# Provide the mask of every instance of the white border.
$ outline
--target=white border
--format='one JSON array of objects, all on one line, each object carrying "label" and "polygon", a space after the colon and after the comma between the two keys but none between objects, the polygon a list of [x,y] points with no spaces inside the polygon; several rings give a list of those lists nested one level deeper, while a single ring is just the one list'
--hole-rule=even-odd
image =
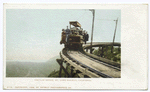
[{"label": "white border", "polygon": [[[126,89],[127,88],[128,89],[129,88],[129,89],[136,89],[136,88],[130,88],[128,86],[130,86],[131,87],[131,85],[132,85],[132,87],[135,86],[131,84],[131,85],[129,85],[130,83],[126,83],[125,81],[124,83],[121,84],[121,85],[116,85],[119,87],[120,86],[124,84],[126,84],[124,86],[126,86],[126,88],[123,88],[123,89]],[[126,7],[123,7],[123,5],[118,5],[116,6],[116,5],[112,5],[114,10],[115,9],[118,8],[118,6],[120,6],[121,10],[124,8],[126,8],[127,9],[127,7],[129,7],[130,5]],[[107,8],[107,9],[112,9],[112,8],[110,8],[110,4],[109,7],[107,7],[108,5],[107,5],[106,6],[104,5],[104,6],[100,6],[101,8],[106,9]],[[133,79],[130,80],[131,83],[135,83],[136,84],[140,83],[138,82],[139,80],[135,80],[133,81]],[[104,87],[104,89],[109,89],[108,87],[108,84],[111,80],[107,79],[109,82],[106,83],[107,88]],[[146,35],[147,33],[143,33],[144,35],[148,36]],[[95,6],[94,8],[100,8]],[[123,33],[123,35],[126,34],[126,32],[125,33]],[[44,6],[44,8],[48,8]],[[145,83],[144,86],[142,88],[143,89],[145,85]],[[67,7],[64,7],[64,8],[67,8]],[[104,81],[107,81],[104,79]],[[113,89],[113,88],[110,88],[110,89]],[[17,8],[20,7],[18,6]],[[81,9],[81,7],[79,9]],[[87,6],[86,8],[88,8]],[[144,68],[143,70],[145,70]],[[105,84],[103,83],[103,85]],[[92,7],[92,6],[89,6]],[[16,8],[16,7],[13,7]],[[146,46],[147,49],[147,46]],[[145,58],[144,58],[145,61]],[[112,79],[115,80],[115,79]],[[29,80],[32,81],[32,80]],[[140,88],[140,87],[137,87]],[[15,80],[13,79],[13,80]],[[141,86],[143,86],[141,85]],[[116,87],[116,88],[118,88]],[[72,6],[72,5],[71,5]],[[85,8],[85,7],[84,7]],[[105,8],[104,7],[105,7]],[[70,8],[69,8],[70,9]],[[144,31],[145,32],[145,31]],[[130,34],[131,35],[131,34]],[[145,39],[144,39],[145,40]],[[147,40],[147,39],[146,39]],[[134,42],[133,42],[134,43]],[[147,44],[147,43],[146,43]],[[134,48],[133,48],[134,49]],[[144,52],[145,53],[145,52]],[[132,59],[132,58],[131,58]],[[145,62],[146,63],[146,62]],[[145,74],[145,73],[144,73]],[[10,79],[11,80],[11,79]],[[8,80],[7,80],[8,81]],[[145,81],[144,81],[145,82]],[[140,82],[141,83],[141,82]],[[99,87],[98,87],[99,88]],[[122,89],[122,88],[121,89]]]}]

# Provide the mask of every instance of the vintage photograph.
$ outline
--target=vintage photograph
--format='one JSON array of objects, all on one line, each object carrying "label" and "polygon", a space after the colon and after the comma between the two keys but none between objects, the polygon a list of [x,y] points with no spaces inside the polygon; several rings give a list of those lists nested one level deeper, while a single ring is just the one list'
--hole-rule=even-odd
[{"label": "vintage photograph", "polygon": [[39,78],[121,78],[121,9],[6,9],[6,77],[9,78],[17,77],[32,78],[32,77]]},{"label": "vintage photograph", "polygon": [[68,89],[70,90],[77,89],[81,90],[86,89],[92,89],[111,90],[115,89],[143,90],[147,90],[148,84],[148,52],[147,54],[148,48],[148,34],[148,5],[146,4],[39,4],[12,4],[5,3],[3,6],[3,65],[3,89]]}]

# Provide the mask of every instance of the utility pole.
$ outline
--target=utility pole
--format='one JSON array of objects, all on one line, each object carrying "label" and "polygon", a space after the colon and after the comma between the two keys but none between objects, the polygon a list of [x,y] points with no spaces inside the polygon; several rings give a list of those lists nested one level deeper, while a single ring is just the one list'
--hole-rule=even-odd
[{"label": "utility pole", "polygon": [[118,19],[117,17],[117,20],[113,20],[116,21],[115,32],[114,30],[113,42],[111,50],[111,53],[113,53],[113,49],[115,37],[117,27]]},{"label": "utility pole", "polygon": [[95,12],[95,10],[94,9],[90,9],[90,10],[93,14],[93,19],[92,26],[91,39],[91,44],[90,53],[92,53],[92,46],[93,36],[94,24]]}]

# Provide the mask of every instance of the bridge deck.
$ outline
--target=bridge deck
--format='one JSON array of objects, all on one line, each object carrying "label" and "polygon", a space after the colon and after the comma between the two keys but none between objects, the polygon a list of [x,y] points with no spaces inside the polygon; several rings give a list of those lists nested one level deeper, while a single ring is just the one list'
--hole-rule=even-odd
[{"label": "bridge deck", "polygon": [[82,63],[90,67],[103,73],[113,77],[119,78],[121,73],[119,70],[112,68],[107,66],[94,61],[95,60],[91,60],[89,56],[88,58],[83,55],[77,51],[69,51],[68,53],[69,55],[77,60]]}]

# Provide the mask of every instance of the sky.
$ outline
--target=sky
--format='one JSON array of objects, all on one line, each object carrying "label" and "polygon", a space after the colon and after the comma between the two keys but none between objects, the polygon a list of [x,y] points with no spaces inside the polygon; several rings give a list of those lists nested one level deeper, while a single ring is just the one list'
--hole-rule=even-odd
[{"label": "sky", "polygon": [[[88,32],[89,36],[89,41],[91,41],[92,19],[93,17],[92,12],[87,9],[7,9],[6,12],[6,60],[48,60],[53,57],[58,56],[60,51],[61,51],[64,46],[59,44],[59,43],[61,39],[61,35],[62,29],[65,29],[67,25],[68,27],[69,25],[69,21],[77,21],[81,24],[82,28]],[[118,18],[118,22],[117,26],[115,42],[121,42],[121,10],[102,10],[98,9],[100,10],[95,10],[94,30],[93,37],[93,42],[111,42],[113,41],[113,37],[116,24],[115,20]]]}]

